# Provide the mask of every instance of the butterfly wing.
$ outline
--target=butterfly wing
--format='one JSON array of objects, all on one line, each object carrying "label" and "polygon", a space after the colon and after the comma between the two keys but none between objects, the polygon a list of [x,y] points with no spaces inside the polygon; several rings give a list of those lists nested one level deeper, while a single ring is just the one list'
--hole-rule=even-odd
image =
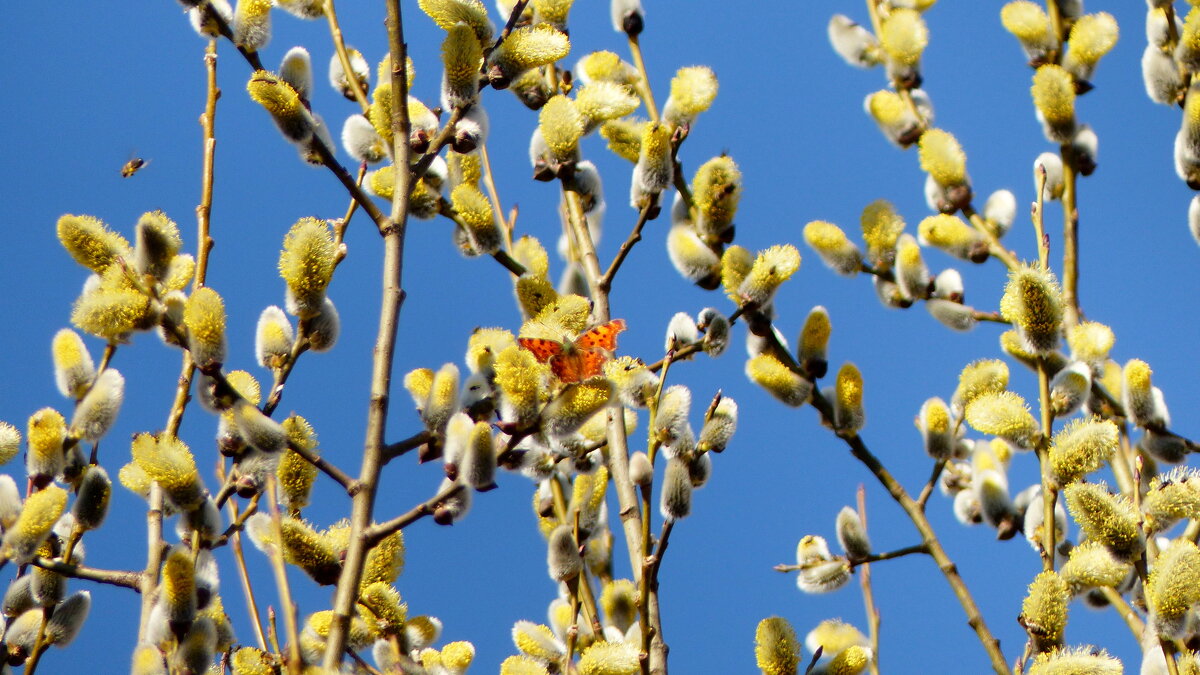
[{"label": "butterfly wing", "polygon": [[568,354],[564,353],[556,354],[550,358],[549,364],[553,373],[561,382],[566,383],[578,382],[588,377],[585,373],[586,363],[585,357],[592,352],[576,352]]},{"label": "butterfly wing", "polygon": [[607,360],[607,356],[603,352],[596,350],[578,352],[578,356],[581,363],[581,379],[587,379],[602,374],[604,364]]},{"label": "butterfly wing", "polygon": [[581,350],[600,349],[607,351],[614,351],[616,347],[616,339],[618,334],[626,329],[626,322],[622,319],[616,319],[594,327],[578,337],[575,342],[575,346]]},{"label": "butterfly wing", "polygon": [[550,361],[553,357],[562,353],[562,345],[556,341],[538,338],[518,338],[518,343],[525,349],[533,353],[539,362],[545,363]]}]

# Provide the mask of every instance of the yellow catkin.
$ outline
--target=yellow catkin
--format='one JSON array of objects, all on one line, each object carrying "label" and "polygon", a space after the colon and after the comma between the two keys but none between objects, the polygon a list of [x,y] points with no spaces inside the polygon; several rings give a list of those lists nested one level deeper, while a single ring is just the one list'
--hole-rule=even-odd
[{"label": "yellow catkin", "polygon": [[755,640],[755,654],[757,666],[764,675],[796,675],[802,654],[794,629],[784,618],[775,616],[764,619],[757,626]]}]

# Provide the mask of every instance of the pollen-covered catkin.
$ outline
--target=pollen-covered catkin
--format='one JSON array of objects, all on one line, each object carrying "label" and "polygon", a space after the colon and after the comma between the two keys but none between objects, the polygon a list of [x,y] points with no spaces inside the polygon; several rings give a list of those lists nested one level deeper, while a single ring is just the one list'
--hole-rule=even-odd
[{"label": "pollen-covered catkin", "polygon": [[837,225],[824,221],[811,221],[804,226],[803,235],[805,241],[818,255],[829,268],[842,275],[853,276],[861,269],[862,256],[858,248]]},{"label": "pollen-covered catkin", "polygon": [[1146,601],[1150,611],[1148,627],[1163,639],[1181,639],[1186,633],[1190,610],[1200,601],[1200,549],[1191,541],[1181,538],[1173,541],[1165,550],[1161,551],[1152,570],[1145,589]]},{"label": "pollen-covered catkin", "polygon": [[789,406],[797,407],[806,402],[812,390],[812,383],[792,371],[775,357],[767,353],[762,353],[746,362],[745,370],[748,378],[763,388],[773,396]]},{"label": "pollen-covered catkin", "polygon": [[1129,562],[1136,558],[1145,549],[1145,538],[1138,524],[1138,517],[1129,501],[1110,493],[1104,484],[1074,482],[1062,490],[1069,510],[1088,539],[1101,543],[1120,561]]},{"label": "pollen-covered catkin", "polygon": [[249,52],[254,52],[267,46],[271,38],[271,29],[270,10],[272,6],[271,0],[238,0],[235,7],[232,27],[234,43]]},{"label": "pollen-covered catkin", "polygon": [[1037,116],[1042,123],[1044,134],[1049,141],[1062,144],[1069,142],[1075,131],[1075,86],[1073,76],[1062,67],[1055,64],[1047,64],[1039,67],[1035,73],[1031,90]]},{"label": "pollen-covered catkin", "polygon": [[188,297],[184,310],[184,324],[188,330],[189,348],[196,366],[202,371],[217,368],[225,361],[227,348],[226,341],[226,316],[223,300],[217,292],[206,286],[198,288]]},{"label": "pollen-covered catkin", "polygon": [[1055,571],[1044,571],[1037,576],[1029,586],[1028,593],[1023,603],[1020,620],[1029,635],[1034,651],[1038,653],[1046,652],[1062,646],[1064,630],[1067,620],[1067,606],[1070,599],[1069,587]]},{"label": "pollen-covered catkin", "polygon": [[775,616],[764,619],[757,626],[755,640],[755,654],[757,666],[764,675],[797,675],[802,654],[800,645],[793,628],[785,618]]},{"label": "pollen-covered catkin", "polygon": [[5,532],[0,552],[3,557],[21,564],[25,563],[36,554],[38,548],[46,538],[66,507],[67,495],[66,491],[55,485],[51,485],[32,494],[27,498],[15,523]]},{"label": "pollen-covered catkin", "polygon": [[710,107],[718,91],[718,81],[714,72],[706,66],[688,66],[678,70],[671,83],[670,94],[663,110],[663,120],[673,126],[693,124],[698,115]]},{"label": "pollen-covered catkin", "polygon": [[1037,354],[1046,354],[1056,349],[1063,320],[1063,310],[1061,292],[1053,273],[1034,265],[1020,267],[1011,271],[1000,305],[1001,316],[1013,323],[1028,349]]}]

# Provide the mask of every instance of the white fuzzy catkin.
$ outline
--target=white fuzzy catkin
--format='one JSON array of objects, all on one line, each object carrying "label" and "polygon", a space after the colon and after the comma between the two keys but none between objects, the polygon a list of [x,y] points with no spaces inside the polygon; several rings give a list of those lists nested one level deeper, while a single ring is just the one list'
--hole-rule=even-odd
[{"label": "white fuzzy catkin", "polygon": [[71,424],[71,433],[80,439],[90,442],[96,442],[109,431],[119,412],[123,401],[124,389],[124,378],[116,369],[108,368],[97,377],[90,390],[75,409]]}]

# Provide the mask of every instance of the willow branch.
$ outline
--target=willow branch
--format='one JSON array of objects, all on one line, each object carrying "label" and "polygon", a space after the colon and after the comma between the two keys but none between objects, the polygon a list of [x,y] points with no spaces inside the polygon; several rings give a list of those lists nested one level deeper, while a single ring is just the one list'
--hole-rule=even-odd
[{"label": "willow branch", "polygon": [[358,103],[363,113],[367,112],[370,106],[366,94],[353,70],[348,52],[345,46],[342,34],[334,6],[334,0],[325,0],[325,15],[328,21],[337,56],[346,76],[349,87],[355,99]]},{"label": "willow branch", "polygon": [[342,470],[311,450],[289,441],[288,448],[297,454],[340,485],[351,497],[358,488],[356,481]]},{"label": "willow branch", "polygon": [[1063,157],[1063,191],[1062,198],[1063,224],[1063,298],[1065,302],[1064,325],[1069,328],[1079,322],[1081,312],[1078,296],[1078,234],[1079,216],[1077,206],[1077,193],[1078,181],[1073,159],[1069,157],[1065,148],[1061,153]]},{"label": "willow branch", "polygon": [[[269,550],[269,557],[277,585],[287,638],[288,653],[285,659],[285,666],[291,675],[299,675],[304,668],[300,648],[297,608],[292,597],[281,546],[271,546]],[[274,536],[278,542],[283,542],[282,519],[275,497],[276,487],[273,474],[268,474],[265,492],[267,499]]]},{"label": "willow branch", "polygon": [[60,560],[37,556],[30,561],[32,565],[58,574],[67,577],[91,581],[103,584],[127,588],[141,592],[141,580],[144,574],[139,571],[107,570],[66,563]]},{"label": "willow branch", "polygon": [[[868,622],[870,646],[873,656],[870,660],[869,666],[873,675],[879,675],[879,646],[880,616],[879,611],[875,604],[871,582],[871,573],[870,564],[861,561],[860,582],[864,603],[864,611]],[[863,525],[864,531],[868,531],[868,521],[865,500],[865,487],[860,483],[856,491],[856,498],[858,513]]]},{"label": "willow branch", "polygon": [[427,443],[435,437],[433,433],[427,430],[423,430],[410,437],[394,443],[389,444],[382,449],[382,462],[385,464],[398,457],[403,455],[412,450],[418,448]]},{"label": "willow branch", "polygon": [[395,518],[372,526],[364,530],[363,538],[371,547],[388,536],[427,516],[432,515],[438,506],[467,488],[462,483],[453,483],[430,499],[414,507],[407,512]]},{"label": "willow branch", "polygon": [[407,48],[403,40],[403,27],[400,0],[387,0],[387,28],[392,70],[391,75],[393,91],[391,122],[393,134],[394,188],[390,220],[380,231],[384,238],[383,285],[378,330],[373,351],[371,384],[363,457],[359,480],[362,487],[353,497],[352,505],[350,539],[338,584],[323,662],[326,671],[339,668],[346,646],[349,626],[370,544],[366,535],[372,519],[380,472],[383,466],[383,452],[396,336],[404,294],[402,288],[403,257],[409,197],[414,174],[409,171],[411,150],[408,142],[411,127],[407,103]]},{"label": "willow branch", "polygon": [[622,244],[608,269],[600,279],[597,285],[602,292],[607,293],[611,290],[613,279],[634,246],[642,239],[641,233],[653,207],[649,203],[640,209],[637,220],[627,239]]},{"label": "willow branch", "polygon": [[[267,651],[267,643],[262,627],[262,623],[252,585],[249,576],[241,543],[240,529],[229,533],[231,548],[238,571],[239,578],[259,647],[262,651]],[[229,506],[234,522],[245,519],[239,517],[236,503],[230,502]]]}]

